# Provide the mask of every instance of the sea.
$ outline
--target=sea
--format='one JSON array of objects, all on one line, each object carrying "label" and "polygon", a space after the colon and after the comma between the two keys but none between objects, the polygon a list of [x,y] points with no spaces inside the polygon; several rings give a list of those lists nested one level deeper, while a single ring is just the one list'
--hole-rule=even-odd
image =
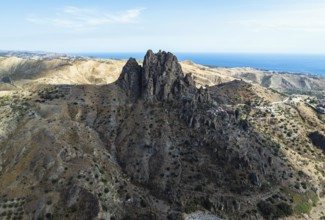
[{"label": "sea", "polygon": [[[250,54],[240,53],[242,54],[234,53],[174,53],[178,58],[179,61],[190,60],[198,64],[216,67],[251,67],[263,70],[268,70],[280,72],[298,73],[322,75],[325,76],[325,54]],[[116,59],[127,59],[131,57],[136,59],[143,60],[145,52],[141,53],[86,53],[72,54],[75,55],[84,56],[107,59],[107,58]]]}]

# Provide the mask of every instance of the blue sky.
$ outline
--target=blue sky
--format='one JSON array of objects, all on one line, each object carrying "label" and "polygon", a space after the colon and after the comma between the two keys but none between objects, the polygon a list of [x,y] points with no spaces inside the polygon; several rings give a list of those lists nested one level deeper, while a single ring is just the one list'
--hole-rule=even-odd
[{"label": "blue sky", "polygon": [[149,49],[157,50],[161,49],[176,52],[220,52],[269,53],[325,53],[325,0],[319,0],[179,0],[149,0],[94,0],[90,1],[62,0],[51,1],[37,0],[32,1],[20,0],[1,1],[0,14],[0,50],[36,50],[71,53],[76,52],[143,52]]}]

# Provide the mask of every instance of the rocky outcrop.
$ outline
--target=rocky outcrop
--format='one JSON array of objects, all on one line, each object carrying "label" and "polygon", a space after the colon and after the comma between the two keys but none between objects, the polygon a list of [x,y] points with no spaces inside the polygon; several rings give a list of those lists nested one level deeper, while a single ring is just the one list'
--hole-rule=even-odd
[{"label": "rocky outcrop", "polygon": [[155,55],[150,49],[146,55],[144,59],[142,75],[143,95],[144,100],[151,100],[155,99],[160,100],[166,100],[171,97],[174,93],[174,88],[179,86],[180,80],[184,78],[184,75],[176,57],[171,53],[162,52],[160,51]]},{"label": "rocky outcrop", "polygon": [[199,128],[203,125],[206,125],[211,128],[215,128],[218,120],[221,120],[227,122],[232,121],[238,123],[240,120],[240,113],[238,110],[234,112],[225,112],[220,108],[217,114],[213,114],[208,117],[206,114],[208,110],[218,108],[215,101],[214,103],[210,93],[209,88],[205,88],[201,87],[197,89],[191,73],[184,74],[180,65],[176,57],[172,53],[159,51],[156,55],[149,49],[144,58],[143,67],[140,66],[135,59],[130,58],[124,68],[118,80],[117,84],[125,91],[127,95],[133,102],[139,99],[147,102],[164,101],[169,101],[171,102],[180,109],[179,117],[184,120],[190,128]]},{"label": "rocky outcrop", "polygon": [[134,58],[130,58],[126,64],[123,68],[122,72],[118,80],[118,82],[119,86],[123,88],[126,92],[129,97],[133,97],[135,99],[140,97],[142,89],[141,86],[141,76],[142,68],[137,62]]},{"label": "rocky outcrop", "polygon": [[[211,107],[213,102],[208,89],[201,88],[197,89],[191,73],[184,75],[181,67],[176,57],[172,53],[159,51],[156,55],[149,49],[144,58],[143,67],[139,66],[135,59],[130,58],[124,68],[118,81],[118,85],[125,90],[126,94],[134,101],[140,99],[148,102],[161,101],[171,101],[181,109],[180,118],[184,118],[189,127],[198,128],[207,121],[206,116],[205,118],[206,109]],[[209,126],[214,126],[215,128],[215,119],[208,119]],[[197,111],[199,105],[201,109],[205,109],[203,112]]]},{"label": "rocky outcrop", "polygon": [[[121,75],[117,83],[124,89],[129,97],[135,97],[140,98],[146,101],[164,101],[168,100],[189,98],[192,99],[195,95],[196,91],[195,84],[190,73],[185,75],[185,77],[177,58],[172,53],[159,51],[156,55],[149,49],[144,58],[143,67],[139,66],[135,59],[130,58],[123,70]],[[198,98],[202,100],[202,97]]]}]

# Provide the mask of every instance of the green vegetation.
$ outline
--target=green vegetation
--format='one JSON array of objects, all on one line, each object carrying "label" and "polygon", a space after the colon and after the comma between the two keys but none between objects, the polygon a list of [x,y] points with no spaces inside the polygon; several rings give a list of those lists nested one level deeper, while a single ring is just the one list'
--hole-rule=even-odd
[{"label": "green vegetation", "polygon": [[183,211],[186,213],[192,213],[198,210],[202,210],[202,208],[207,210],[211,210],[214,206],[209,199],[210,198],[206,198],[202,197],[203,198],[195,198],[192,200],[186,203],[187,204],[183,207]]},{"label": "green vegetation", "polygon": [[295,193],[292,197],[293,199],[294,209],[294,213],[298,214],[305,213],[309,213],[314,205],[316,205],[318,198],[316,194],[312,191],[309,191],[304,194],[299,194]]},{"label": "green vegetation", "polygon": [[184,207],[184,212],[187,213],[191,213],[197,211],[199,208],[199,201],[195,199],[187,203]]},{"label": "green vegetation", "polygon": [[170,220],[183,220],[184,219],[181,213],[172,213],[168,215],[167,219]]},{"label": "green vegetation", "polygon": [[24,113],[26,109],[26,107],[25,106],[17,105],[12,105],[10,106],[14,112],[18,112],[19,115],[20,113],[20,115]]},{"label": "green vegetation", "polygon": [[59,89],[55,87],[50,87],[52,88],[45,88],[45,89],[38,92],[39,97],[41,98],[44,103],[45,100],[49,100],[58,99],[64,97],[64,94]]},{"label": "green vegetation", "polygon": [[295,202],[299,203],[295,206],[294,211],[296,211],[294,212],[298,214],[303,213],[309,213],[312,207],[312,206],[308,201],[304,200],[300,197],[295,197]]},{"label": "green vegetation", "polygon": [[9,199],[11,200],[5,199],[1,205],[0,203],[0,207],[2,207],[2,210],[0,210],[0,219],[22,219],[23,217],[24,211],[23,206],[25,203],[25,202],[24,198],[17,198],[13,199]]},{"label": "green vegetation", "polygon": [[289,189],[284,189],[284,191],[287,195],[291,196],[291,204],[289,204],[282,202],[278,204],[273,204],[269,202],[263,201],[259,202],[257,206],[263,217],[267,219],[271,219],[283,217],[288,216],[294,214],[298,215],[304,213],[309,213],[311,210],[313,206],[315,206],[318,201],[318,197],[316,193],[310,190],[305,193],[298,193],[293,191]]},{"label": "green vegetation", "polygon": [[265,219],[273,219],[282,217],[289,216],[293,214],[293,211],[292,206],[286,203],[282,202],[276,205],[274,205],[268,202],[264,201],[260,201],[257,206],[259,210]]},{"label": "green vegetation", "polygon": [[8,95],[0,97],[0,106],[4,106],[10,104],[8,103],[12,101],[12,97]]},{"label": "green vegetation", "polygon": [[8,95],[2,97],[0,97],[0,100],[7,101],[11,101],[12,99],[12,97]]},{"label": "green vegetation", "polygon": [[[305,193],[298,193],[287,188],[288,189],[283,189],[284,193],[287,195],[291,196],[292,205],[293,209],[293,213],[296,214],[308,213],[311,211],[312,207],[316,205],[319,199],[316,193],[310,190]],[[307,189],[307,184],[306,187]]]}]

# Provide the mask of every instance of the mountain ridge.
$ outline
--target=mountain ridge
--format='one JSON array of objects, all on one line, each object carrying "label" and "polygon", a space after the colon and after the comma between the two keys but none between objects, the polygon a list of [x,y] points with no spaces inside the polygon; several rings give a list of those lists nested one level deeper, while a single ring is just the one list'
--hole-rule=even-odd
[{"label": "mountain ridge", "polygon": [[[78,57],[64,57],[50,58],[42,60],[25,58],[4,57],[0,59],[2,68],[6,66],[6,69],[0,69],[0,76],[7,77],[16,74],[12,71],[18,71],[18,75],[19,79],[25,78],[21,74],[25,72],[30,71],[35,74],[46,74],[46,69],[60,68],[62,72],[58,71],[55,73],[61,75],[45,77],[43,83],[47,81],[52,82],[52,84],[68,82],[69,79],[73,81],[69,83],[84,83],[88,84],[99,83],[108,83],[116,81],[126,62],[125,60],[100,60]],[[251,68],[212,68],[184,61],[181,65],[185,73],[191,72],[198,86],[211,86],[237,79],[242,79],[251,83],[257,84],[267,88],[275,89],[281,92],[307,94],[310,92],[315,93],[321,93],[325,87],[325,79],[319,76],[300,74],[286,74],[288,73],[278,74],[267,71],[263,71]],[[105,73],[106,71],[113,73],[109,78]],[[19,66],[24,69],[19,71]],[[64,80],[59,79],[64,77]],[[78,81],[72,79],[79,79]]]}]

